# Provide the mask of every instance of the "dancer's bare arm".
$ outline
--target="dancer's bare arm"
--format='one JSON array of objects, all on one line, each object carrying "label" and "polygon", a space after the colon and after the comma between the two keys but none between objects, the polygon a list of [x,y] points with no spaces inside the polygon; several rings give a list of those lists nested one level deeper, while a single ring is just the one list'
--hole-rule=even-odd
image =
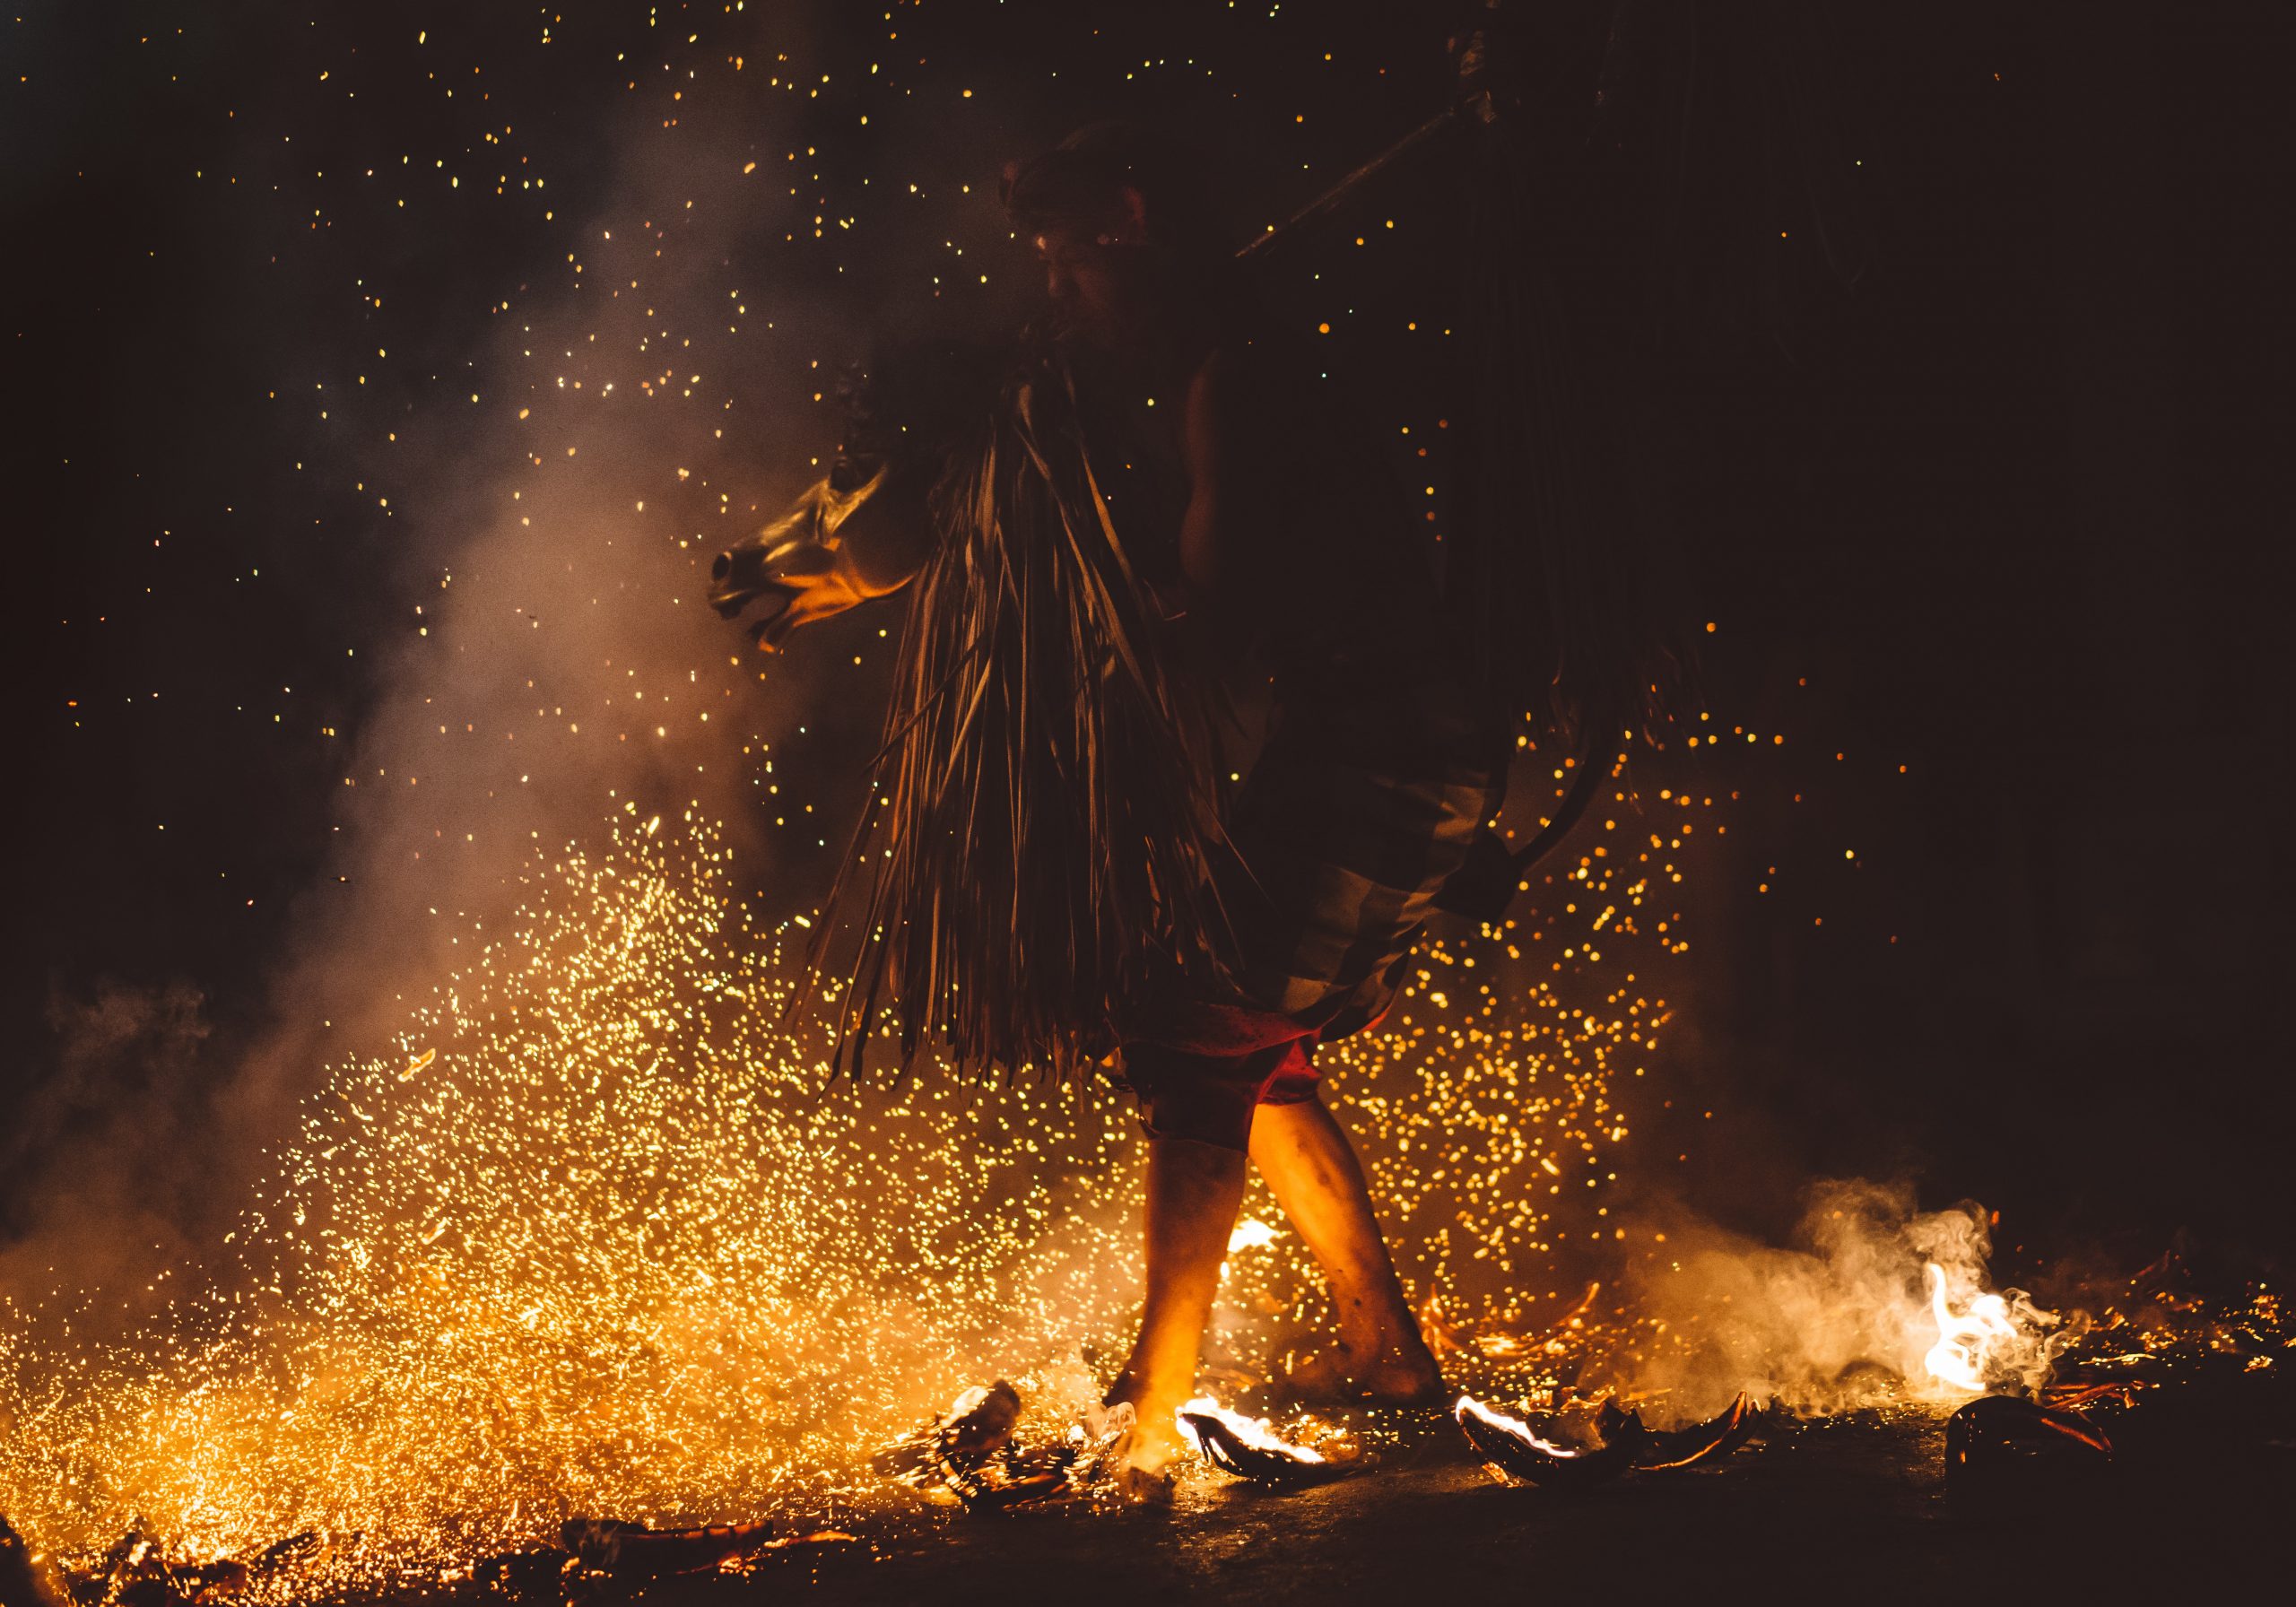
[{"label": "dancer's bare arm", "polygon": [[776,652],[790,631],[900,589],[930,557],[934,535],[922,475],[841,462],[836,471],[807,490],[791,508],[761,532],[718,559],[711,602],[729,615],[760,601],[763,611],[752,631],[760,649]]}]

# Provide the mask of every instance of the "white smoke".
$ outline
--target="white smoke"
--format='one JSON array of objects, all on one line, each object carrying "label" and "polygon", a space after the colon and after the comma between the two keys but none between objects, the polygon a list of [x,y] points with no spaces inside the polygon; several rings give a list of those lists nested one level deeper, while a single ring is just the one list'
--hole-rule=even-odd
[{"label": "white smoke", "polygon": [[[2018,1291],[1990,1292],[1990,1216],[1975,1203],[1922,1212],[1909,1184],[1848,1179],[1816,1183],[1791,1247],[1768,1247],[1694,1217],[1645,1223],[1655,1250],[1625,1274],[1625,1308],[1656,1330],[1656,1342],[1613,1352],[1597,1369],[1613,1388],[1664,1397],[1665,1415],[1709,1416],[1740,1392],[1801,1412],[1835,1411],[1892,1400],[1962,1398],[1979,1387],[2039,1388],[2077,1324],[2039,1310]],[[1966,1343],[1969,1377],[1939,1377],[1939,1288],[1950,1316],[1990,1316],[1983,1337]]]}]

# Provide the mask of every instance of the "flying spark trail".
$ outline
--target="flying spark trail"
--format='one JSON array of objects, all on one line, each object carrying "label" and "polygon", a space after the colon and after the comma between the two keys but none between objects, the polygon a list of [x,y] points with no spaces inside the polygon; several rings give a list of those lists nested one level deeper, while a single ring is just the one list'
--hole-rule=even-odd
[{"label": "flying spark trail", "polygon": [[[65,1556],[96,1551],[132,1526],[188,1559],[247,1554],[302,1530],[361,1534],[357,1569],[447,1568],[548,1534],[578,1512],[678,1524],[833,1507],[865,1487],[865,1458],[977,1377],[1003,1372],[1057,1409],[1096,1387],[1084,1358],[1114,1352],[1136,1299],[1130,1220],[1138,1183],[1130,1116],[1101,1087],[974,1090],[929,1068],[895,1087],[826,1081],[824,1023],[784,1014],[796,960],[738,910],[720,832],[691,815],[537,867],[520,917],[415,1006],[389,1052],[341,1064],[306,1104],[299,1135],[234,1238],[243,1274],[230,1291],[170,1307],[145,1333],[108,1346],[42,1341],[69,1328],[68,1305],[13,1311],[0,1333],[0,1509]],[[1334,1084],[1402,1212],[1448,1219],[1432,1270],[1444,1281],[1479,1255],[1521,1263],[1547,1245],[1564,1191],[1626,1134],[1605,1086],[1616,1055],[1645,1050],[1657,1003],[1631,998],[1610,1018],[1507,983],[1505,931],[1432,948],[1406,998],[1397,1035],[1339,1055]],[[1242,1247],[1231,1264],[1221,1343],[1251,1356],[1312,1312],[1316,1279],[1293,1236]]]}]

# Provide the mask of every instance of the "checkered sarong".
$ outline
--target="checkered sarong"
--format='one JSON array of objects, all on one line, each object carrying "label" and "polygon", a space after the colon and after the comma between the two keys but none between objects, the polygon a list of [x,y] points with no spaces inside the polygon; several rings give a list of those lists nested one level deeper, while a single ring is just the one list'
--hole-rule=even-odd
[{"label": "checkered sarong", "polygon": [[1308,700],[1286,711],[1231,812],[1231,834],[1242,864],[1228,896],[1242,943],[1241,986],[1254,1003],[1298,1018],[1328,1020],[1335,1013],[1368,1021],[1381,1012],[1399,977],[1400,965],[1444,882],[1464,863],[1481,823],[1497,809],[1500,786],[1492,743],[1445,682],[1405,687],[1374,699]]},{"label": "checkered sarong", "polygon": [[1311,696],[1290,701],[1230,814],[1229,838],[1237,853],[1221,890],[1241,948],[1235,992],[1172,997],[1129,1038],[1124,1068],[1151,1132],[1243,1148],[1257,1103],[1297,1100],[1313,1091],[1313,1046],[1361,1029],[1383,1016],[1401,981],[1409,951],[1445,882],[1465,861],[1479,828],[1498,808],[1503,779],[1497,744],[1452,684],[1438,679],[1358,697]]}]

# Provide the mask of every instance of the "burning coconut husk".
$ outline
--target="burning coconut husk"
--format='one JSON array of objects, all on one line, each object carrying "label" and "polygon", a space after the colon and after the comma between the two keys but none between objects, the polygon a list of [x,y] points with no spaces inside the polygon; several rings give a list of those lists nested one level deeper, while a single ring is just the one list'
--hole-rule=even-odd
[{"label": "burning coconut husk", "polygon": [[1725,1411],[1710,1420],[1670,1430],[1652,1430],[1645,1425],[1637,1409],[1621,1409],[1613,1400],[1605,1400],[1596,1418],[1604,1444],[1626,1443],[1639,1446],[1631,1463],[1636,1472],[1665,1472],[1722,1460],[1752,1436],[1761,1418],[1745,1394],[1740,1393]]},{"label": "burning coconut husk", "polygon": [[1654,1431],[1646,1427],[1638,1412],[1606,1400],[1596,1415],[1596,1444],[1576,1445],[1546,1437],[1530,1423],[1462,1394],[1453,1409],[1456,1420],[1492,1475],[1504,1484],[1581,1490],[1634,1471],[1665,1472],[1720,1460],[1752,1436],[1760,1417],[1743,1393],[1723,1412],[1711,1420],[1674,1430]]},{"label": "burning coconut husk", "polygon": [[975,1385],[960,1394],[945,1412],[936,1414],[911,1436],[875,1453],[870,1459],[874,1472],[923,1489],[946,1482],[952,1472],[961,1474],[978,1468],[1010,1444],[1022,1408],[1019,1394],[1010,1383],[1001,1378],[986,1386]]},{"label": "burning coconut husk", "polygon": [[990,1385],[970,1387],[917,1433],[871,1457],[874,1469],[899,1481],[963,1505],[970,1513],[994,1514],[1094,1499],[1117,1490],[1124,1447],[1135,1421],[1129,1404],[1091,1408],[1058,1439],[1025,1446],[1015,1436],[1023,1404],[1013,1385],[1000,1378]]},{"label": "burning coconut husk", "polygon": [[1208,1396],[1200,1396],[1182,1405],[1177,1415],[1178,1426],[1197,1453],[1213,1466],[1236,1477],[1258,1482],[1294,1487],[1320,1483],[1360,1471],[1366,1464],[1359,1447],[1352,1455],[1335,1454],[1285,1439],[1264,1419],[1253,1419],[1222,1407]]},{"label": "burning coconut husk", "polygon": [[1955,1501],[2010,1509],[2088,1492],[2112,1470],[2113,1448],[2109,1436],[2083,1413],[2016,1396],[1992,1394],[1959,1408],[1947,1421],[1945,1471],[1948,1493]]},{"label": "burning coconut husk", "polygon": [[1454,1416],[1468,1440],[1494,1478],[1503,1484],[1562,1488],[1584,1488],[1621,1475],[1630,1466],[1630,1448],[1623,1443],[1590,1448],[1573,1446],[1541,1437],[1528,1422],[1492,1409],[1464,1394],[1454,1405]]}]

